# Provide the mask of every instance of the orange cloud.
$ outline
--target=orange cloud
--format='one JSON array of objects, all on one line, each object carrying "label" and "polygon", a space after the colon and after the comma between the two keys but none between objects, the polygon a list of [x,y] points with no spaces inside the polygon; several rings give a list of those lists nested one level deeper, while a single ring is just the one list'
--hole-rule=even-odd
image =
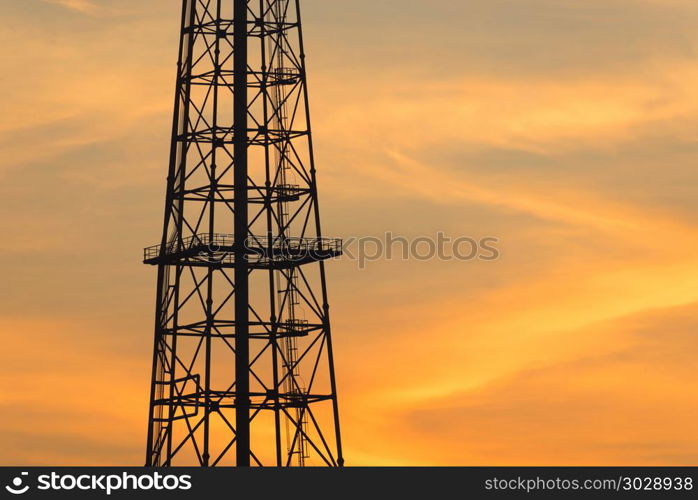
[{"label": "orange cloud", "polygon": [[98,4],[91,0],[41,0],[45,2],[55,4],[72,10],[91,15],[103,15],[111,12],[111,9]]},{"label": "orange cloud", "polygon": [[[450,80],[436,80],[428,76],[417,74],[396,78],[392,73],[377,74],[369,87],[358,82],[346,83],[353,76],[342,74],[336,77],[345,83],[343,89],[349,96],[334,103],[320,119],[323,129],[331,131],[335,140],[359,147],[381,144],[391,148],[407,146],[413,148],[449,144],[511,148],[541,153],[576,150],[588,147],[602,148],[636,139],[638,135],[648,133],[660,123],[678,136],[693,138],[696,134],[682,128],[681,121],[693,119],[698,111],[698,73],[692,60],[651,62],[627,73],[550,77],[471,76],[454,75]],[[351,124],[368,123],[359,135]],[[361,106],[349,105],[360,101]]]},{"label": "orange cloud", "polygon": [[[690,165],[698,111],[698,75],[692,60],[669,55],[610,70],[526,74],[474,72],[453,50],[451,74],[438,76],[393,66],[375,71],[359,61],[334,73],[315,66],[312,84],[316,140],[323,154],[319,167],[326,222],[338,231],[377,231],[386,226],[453,228],[460,231],[497,229],[503,256],[497,264],[377,263],[361,276],[345,261],[330,266],[336,352],[347,457],[351,465],[480,464],[610,464],[614,463],[685,464],[695,462],[693,430],[696,413],[692,332],[698,294],[698,233],[695,221],[657,200],[691,193],[691,183],[656,187],[678,158]],[[161,216],[175,59],[176,11],[169,1],[123,2],[138,13],[131,19],[95,18],[111,12],[102,3],[77,0],[52,1],[87,16],[76,16],[86,31],[19,20],[0,35],[0,45],[10,47],[0,88],[7,105],[0,116],[3,212],[4,300],[0,309],[1,364],[3,464],[139,464],[142,460],[151,339],[153,275],[137,263],[141,245],[157,238]],[[524,169],[514,159],[494,168],[487,161],[455,170],[434,153],[453,150],[472,151],[504,149],[532,152],[554,164]],[[619,193],[631,176],[646,196],[636,201],[620,200],[600,188],[585,166],[589,152],[615,158]],[[653,154],[644,159],[648,178],[635,174],[631,144],[644,142]],[[576,158],[553,182],[546,177],[561,153]],[[407,39],[401,50],[424,57]],[[425,53],[447,52],[437,41]],[[163,25],[162,11],[171,14],[171,25]],[[337,40],[354,48],[356,39]]]}]

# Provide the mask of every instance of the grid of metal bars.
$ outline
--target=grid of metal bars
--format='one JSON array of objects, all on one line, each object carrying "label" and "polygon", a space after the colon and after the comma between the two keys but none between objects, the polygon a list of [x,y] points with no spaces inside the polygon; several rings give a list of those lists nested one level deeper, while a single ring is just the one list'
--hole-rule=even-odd
[{"label": "grid of metal bars", "polygon": [[343,466],[325,267],[325,260],[341,254],[341,240],[322,238],[311,131],[299,0],[183,0],[175,111],[162,243],[145,249],[145,262],[158,267],[158,289],[146,465],[154,466],[197,465]]}]

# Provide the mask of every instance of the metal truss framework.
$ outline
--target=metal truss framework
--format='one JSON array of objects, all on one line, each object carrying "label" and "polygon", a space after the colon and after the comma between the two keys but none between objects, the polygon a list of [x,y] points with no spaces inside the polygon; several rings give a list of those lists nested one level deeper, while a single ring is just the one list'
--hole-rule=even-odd
[{"label": "metal truss framework", "polygon": [[202,465],[343,466],[324,261],[341,254],[341,240],[322,238],[310,122],[299,0],[183,0],[180,52],[163,236],[160,244],[145,250],[144,261],[158,268],[157,306],[146,466]]}]

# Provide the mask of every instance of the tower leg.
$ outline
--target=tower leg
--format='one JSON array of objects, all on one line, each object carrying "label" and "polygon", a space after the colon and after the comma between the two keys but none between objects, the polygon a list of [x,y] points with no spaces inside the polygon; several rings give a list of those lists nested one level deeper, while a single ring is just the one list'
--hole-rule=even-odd
[{"label": "tower leg", "polygon": [[235,282],[235,325],[236,369],[236,457],[238,466],[246,467],[250,465],[250,427],[249,340],[249,274],[246,250],[246,241],[248,234],[248,152],[247,123],[248,119],[247,74],[247,46],[248,42],[247,29],[247,0],[234,0],[234,83],[235,87],[234,104],[234,188]]}]

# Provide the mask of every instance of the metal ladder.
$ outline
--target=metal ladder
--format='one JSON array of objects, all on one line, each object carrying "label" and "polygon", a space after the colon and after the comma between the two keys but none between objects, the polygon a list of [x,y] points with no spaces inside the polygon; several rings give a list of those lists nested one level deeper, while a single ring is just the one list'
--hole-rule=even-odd
[{"label": "metal ladder", "polygon": [[[290,331],[281,340],[282,364],[285,381],[282,388],[295,410],[294,419],[286,418],[286,441],[289,463],[295,460],[296,465],[305,467],[308,456],[306,436],[308,421],[304,400],[307,391],[300,380],[301,376],[298,365],[299,353],[296,336]],[[276,0],[271,13],[272,21],[278,23],[278,29],[275,37],[270,37],[270,54],[275,54],[275,59],[270,64],[270,70],[274,75],[274,83],[271,95],[274,114],[275,127],[282,135],[287,132],[289,119],[286,98],[286,87],[294,82],[286,76],[293,73],[285,68],[285,35],[281,25],[285,20],[290,0]],[[295,269],[291,268],[287,277],[281,272],[277,272],[277,287],[280,305],[285,307],[287,325],[294,325],[297,321],[297,308],[300,304],[298,290],[298,275]],[[283,141],[281,151],[275,151],[278,168],[277,186],[289,186],[289,177],[293,175],[292,167],[288,159],[287,142]],[[280,196],[278,207],[280,238],[285,239],[290,238],[289,229],[289,202]]]}]

